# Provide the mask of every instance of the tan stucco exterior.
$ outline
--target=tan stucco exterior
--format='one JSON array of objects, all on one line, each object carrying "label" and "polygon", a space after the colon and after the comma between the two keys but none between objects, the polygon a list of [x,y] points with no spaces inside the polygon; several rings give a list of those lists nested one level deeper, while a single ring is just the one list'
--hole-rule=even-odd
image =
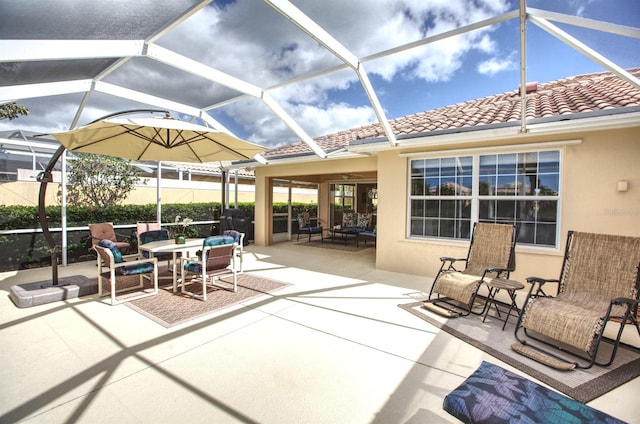
[{"label": "tan stucco exterior", "polygon": [[[198,187],[182,187],[178,186],[161,188],[161,203],[187,203],[220,202],[222,197],[220,183],[202,185]],[[38,202],[40,183],[27,181],[0,182],[0,205],[13,205],[36,206]],[[139,185],[123,203],[141,205],[157,203],[157,189],[154,182],[144,187]],[[241,185],[237,197],[239,202],[255,202],[255,187],[251,185]],[[59,203],[57,196],[59,188],[59,183],[50,183],[47,188],[46,205],[54,205]],[[303,202],[315,202],[317,197],[313,191],[296,190],[293,194],[294,201]],[[288,193],[284,189],[274,194],[275,201],[284,203],[288,202]],[[233,203],[235,199],[235,189],[231,183],[229,202]]]},{"label": "tan stucco exterior", "polygon": [[[344,159],[318,159],[312,162],[264,166],[256,169],[257,192],[262,194],[256,197],[256,243],[262,245],[270,244],[270,208],[267,202],[270,178],[294,177],[301,179],[306,175],[311,179],[321,182],[319,213],[322,222],[327,223],[328,205],[328,183],[340,173],[376,172],[378,191],[376,264],[379,269],[434,277],[437,272],[441,256],[466,257],[469,243],[407,238],[407,181],[409,159],[405,155],[412,152],[424,152],[463,151],[467,154],[474,154],[487,149],[499,149],[503,146],[505,151],[547,149],[552,142],[561,152],[562,169],[560,223],[560,243],[557,249],[521,246],[517,247],[517,270],[511,277],[521,280],[529,276],[538,275],[551,278],[559,276],[566,234],[572,230],[640,236],[640,127],[634,126],[630,128],[567,133],[552,136],[516,135],[512,137],[451,145],[441,144],[436,147],[406,148],[390,148],[368,157]],[[617,190],[618,181],[628,182],[628,190],[623,192]]]}]

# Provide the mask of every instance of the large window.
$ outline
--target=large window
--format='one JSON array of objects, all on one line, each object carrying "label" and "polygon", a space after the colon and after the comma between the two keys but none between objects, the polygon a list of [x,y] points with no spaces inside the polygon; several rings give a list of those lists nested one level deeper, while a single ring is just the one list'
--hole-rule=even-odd
[{"label": "large window", "polygon": [[549,151],[523,152],[503,154],[488,154],[411,160],[409,208],[410,212],[409,235],[415,237],[457,239],[470,239],[472,221],[516,224],[519,230],[518,243],[540,246],[556,246],[557,241],[560,170],[560,153],[557,149]]}]

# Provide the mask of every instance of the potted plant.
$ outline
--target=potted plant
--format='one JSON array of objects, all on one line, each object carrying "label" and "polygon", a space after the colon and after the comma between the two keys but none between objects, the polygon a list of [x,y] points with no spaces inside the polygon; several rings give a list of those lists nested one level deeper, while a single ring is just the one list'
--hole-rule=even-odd
[{"label": "potted plant", "polygon": [[180,226],[174,235],[174,239],[176,244],[185,244],[185,235],[188,227],[194,220],[185,217],[183,220],[179,214],[175,219],[175,223],[180,225]]}]

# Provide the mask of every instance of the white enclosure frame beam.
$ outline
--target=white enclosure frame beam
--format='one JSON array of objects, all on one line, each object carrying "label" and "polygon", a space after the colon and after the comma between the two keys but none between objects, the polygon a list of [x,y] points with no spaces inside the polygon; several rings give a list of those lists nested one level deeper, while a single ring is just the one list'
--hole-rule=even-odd
[{"label": "white enclosure frame beam", "polygon": [[149,105],[160,108],[172,110],[193,116],[198,116],[200,113],[200,109],[175,102],[155,96],[129,89],[109,83],[101,82],[97,82],[96,81],[94,91],[103,93]]},{"label": "white enclosure frame beam", "polygon": [[532,8],[527,8],[527,14],[531,16],[571,25],[614,34],[635,38],[640,38],[640,29],[638,28],[590,19],[553,12]]},{"label": "white enclosure frame beam", "polygon": [[526,48],[527,43],[526,34],[526,24],[527,20],[526,9],[526,0],[519,0],[519,19],[520,41],[520,115],[521,113],[520,121],[521,125],[520,130],[521,133],[527,133],[527,117],[526,98],[527,94],[526,87],[527,80],[526,65],[527,61]]},{"label": "white enclosure frame beam", "polygon": [[530,21],[545,31],[586,56],[595,62],[601,65],[623,79],[640,88],[640,80],[632,75],[622,68],[613,62],[556,26],[547,20],[533,16],[529,16]]},{"label": "white enclosure frame beam", "polygon": [[376,115],[384,130],[388,140],[395,147],[398,143],[395,136],[390,126],[376,93],[371,84],[362,64],[355,55],[309,17],[287,0],[264,0],[267,4],[296,26],[306,34],[325,48],[354,70],[363,87],[368,97]]},{"label": "white enclosure frame beam", "polygon": [[64,81],[58,82],[40,83],[0,87],[0,103],[22,99],[36,98],[59,95],[86,92],[92,89],[92,80],[87,79],[82,80]]},{"label": "white enclosure frame beam", "polygon": [[249,96],[260,99],[304,142],[321,158],[325,158],[326,154],[308,134],[295,122],[291,116],[260,88],[242,80],[181,55],[159,46],[151,44],[147,47],[146,55],[153,59],[178,69],[182,70],[243,93]]},{"label": "white enclosure frame beam", "polygon": [[[398,53],[425,45],[458,35],[513,19],[518,18],[518,9],[505,14],[475,23],[449,31],[409,43],[360,58],[360,63],[365,63]],[[271,91],[333,73],[348,68],[349,64],[343,63],[335,66],[311,73],[276,84],[266,88],[265,91]],[[245,95],[219,102],[204,109],[209,110],[228,105],[238,101],[245,97]]]},{"label": "white enclosure frame beam", "polygon": [[144,45],[144,40],[0,40],[0,62],[12,62],[58,60],[66,60],[106,58],[118,58],[126,56],[138,56],[142,54]]},{"label": "white enclosure frame beam", "polygon": [[220,84],[248,95],[259,98],[263,90],[251,84],[225,73],[210,67],[199,62],[154,44],[149,44],[146,52],[146,56],[155,60],[163,63],[172,67]]},{"label": "white enclosure frame beam", "polygon": [[312,149],[316,155],[323,159],[327,157],[326,153],[314,141],[299,125],[291,116],[287,114],[277,102],[267,93],[263,93],[262,100],[266,106],[270,108],[294,133],[300,137],[302,141]]}]

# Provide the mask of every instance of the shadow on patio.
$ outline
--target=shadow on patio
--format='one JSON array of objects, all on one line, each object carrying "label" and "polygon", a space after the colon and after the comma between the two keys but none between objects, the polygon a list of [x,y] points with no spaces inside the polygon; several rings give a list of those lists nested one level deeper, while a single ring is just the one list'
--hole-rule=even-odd
[{"label": "shadow on patio", "polygon": [[[124,305],[112,307],[93,296],[24,309],[15,308],[7,294],[11,284],[46,279],[49,269],[0,274],[0,290],[4,291],[0,329],[4,348],[0,354],[3,360],[0,422],[32,421],[63,422],[238,422],[250,423],[391,422],[456,422],[442,408],[442,399],[489,356],[401,310],[397,305],[412,300],[407,294],[428,289],[431,278],[375,270],[375,249],[353,252],[306,248],[288,242],[268,247],[249,246],[245,262],[245,272],[292,284],[284,289],[167,330]],[[640,384],[637,379],[591,403],[594,407],[631,421],[638,413],[632,398]],[[97,270],[93,262],[61,268],[61,275],[82,273],[93,278]]]}]

